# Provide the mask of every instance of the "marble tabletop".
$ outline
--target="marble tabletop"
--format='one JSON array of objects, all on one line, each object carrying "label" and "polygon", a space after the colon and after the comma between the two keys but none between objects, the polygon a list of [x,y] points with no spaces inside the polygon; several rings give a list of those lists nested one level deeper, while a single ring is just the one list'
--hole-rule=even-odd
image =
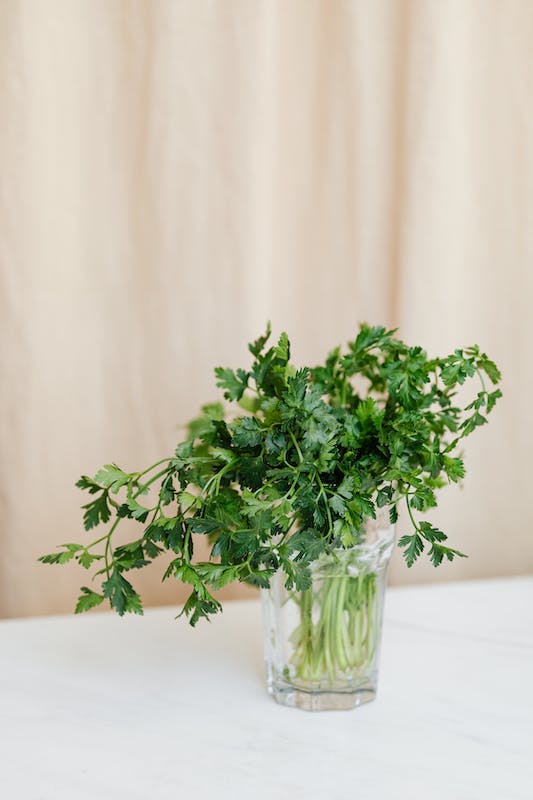
[{"label": "marble tabletop", "polygon": [[168,608],[150,610],[142,617],[121,618],[107,614],[0,621],[0,781],[3,797],[13,800],[178,800],[182,798],[229,798],[327,800],[491,800],[533,800],[533,577],[389,589],[387,600],[378,699],[350,712],[309,713],[276,705],[264,690],[260,606],[256,601],[226,603],[223,615],[193,630]]}]

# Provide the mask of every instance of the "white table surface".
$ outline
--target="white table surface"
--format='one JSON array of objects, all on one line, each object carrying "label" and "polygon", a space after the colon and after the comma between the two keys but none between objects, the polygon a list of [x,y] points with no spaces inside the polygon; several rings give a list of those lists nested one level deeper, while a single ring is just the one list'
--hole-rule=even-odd
[{"label": "white table surface", "polygon": [[349,712],[310,713],[276,705],[264,691],[260,607],[256,601],[226,603],[224,612],[211,624],[200,624],[194,631],[169,608],[149,610],[144,617],[119,618],[109,613],[0,622],[0,796],[9,800],[159,800],[189,798],[265,798],[415,800],[533,800],[533,578],[510,579],[392,589],[388,592],[378,700]]}]

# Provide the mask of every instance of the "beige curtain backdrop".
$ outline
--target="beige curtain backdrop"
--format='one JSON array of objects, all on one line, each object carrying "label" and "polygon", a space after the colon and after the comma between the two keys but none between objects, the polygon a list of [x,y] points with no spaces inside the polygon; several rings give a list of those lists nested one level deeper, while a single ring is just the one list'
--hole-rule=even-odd
[{"label": "beige curtain backdrop", "polygon": [[[0,5],[0,616],[69,612],[87,575],[76,566],[61,568],[38,566],[35,557],[60,543],[83,540],[76,478],[111,460],[133,470],[173,451],[181,423],[193,416],[200,403],[216,399],[212,366],[247,364],[246,342],[261,332],[267,319],[291,335],[295,360],[316,362],[334,345],[351,337],[359,320],[398,326],[403,337],[436,353],[478,341],[503,368],[505,399],[489,426],[470,440],[465,451],[469,473],[464,490],[445,489],[435,518],[471,558],[435,571],[429,563],[407,570],[397,557],[390,576],[393,582],[463,579],[522,573],[533,569],[530,489],[533,308],[533,4],[527,0],[338,0],[1,0]],[[162,565],[156,564],[136,581],[147,603],[176,603],[185,597],[181,586],[160,583]]]}]

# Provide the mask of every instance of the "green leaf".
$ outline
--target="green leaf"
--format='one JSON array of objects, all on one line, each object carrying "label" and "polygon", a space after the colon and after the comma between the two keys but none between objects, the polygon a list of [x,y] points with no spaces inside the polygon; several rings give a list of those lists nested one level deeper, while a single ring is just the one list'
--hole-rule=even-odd
[{"label": "green leaf", "polygon": [[265,473],[265,464],[263,459],[260,454],[258,457],[246,456],[241,458],[238,467],[238,480],[242,486],[255,490],[259,489],[262,485]]},{"label": "green leaf", "polygon": [[498,383],[501,379],[501,373],[495,363],[491,360],[484,354],[483,354],[478,362],[478,367],[485,372],[493,384]]},{"label": "green leaf", "polygon": [[232,401],[241,399],[248,384],[249,373],[241,369],[235,371],[228,368],[216,367],[215,374],[217,378],[216,385],[225,390],[224,395],[228,400]]},{"label": "green leaf", "polygon": [[399,547],[405,548],[403,554],[408,567],[411,567],[422,553],[424,549],[424,545],[423,540],[419,533],[416,532],[411,535],[405,535],[400,538],[398,542]]},{"label": "green leaf", "polygon": [[144,613],[142,604],[140,596],[135,592],[127,596],[126,598],[125,613],[133,613],[141,615]]},{"label": "green leaf", "polygon": [[261,443],[262,437],[262,429],[258,420],[253,417],[243,417],[235,422],[233,428],[233,445],[238,449],[245,449],[255,447]]},{"label": "green leaf", "polygon": [[80,550],[84,550],[83,545],[73,544],[61,545],[66,548],[65,550],[57,553],[47,554],[42,556],[38,559],[41,563],[48,564],[64,564],[73,559]]},{"label": "green leaf", "polygon": [[501,391],[502,390],[498,389],[488,394],[487,401],[487,413],[490,413],[494,407],[498,399],[499,399],[503,396]]},{"label": "green leaf", "polygon": [[173,530],[179,520],[175,517],[168,517],[161,515],[152,521],[144,533],[153,537],[154,532],[158,529],[162,529],[166,531]]},{"label": "green leaf", "polygon": [[394,493],[394,488],[390,485],[379,490],[377,496],[377,501],[376,501],[378,508],[382,508],[390,504]]},{"label": "green leaf", "polygon": [[138,503],[138,501],[133,497],[128,497],[120,507],[117,512],[119,517],[125,517],[134,519],[140,522],[145,522],[150,512],[150,510]]},{"label": "green leaf", "polygon": [[177,500],[182,512],[186,512],[194,506],[199,503],[198,497],[186,491],[182,491],[177,494]]},{"label": "green leaf", "polygon": [[326,516],[324,512],[318,503],[313,510],[313,521],[314,525],[318,528],[322,528],[326,520]]},{"label": "green leaf", "polygon": [[154,559],[163,552],[163,548],[158,546],[150,539],[145,538],[143,542],[144,550],[146,554],[150,559]]},{"label": "green leaf", "polygon": [[419,525],[422,534],[427,541],[431,543],[436,542],[444,541],[447,537],[443,532],[436,528],[426,521],[422,521]]},{"label": "green leaf", "polygon": [[163,506],[170,504],[175,498],[176,494],[173,483],[173,476],[171,472],[164,479],[161,485],[161,488],[159,492],[159,497]]},{"label": "green leaf", "polygon": [[115,464],[108,464],[99,470],[95,476],[94,481],[102,487],[105,488],[114,493],[118,492],[118,490],[129,482],[133,476],[126,473],[119,467]]},{"label": "green leaf", "polygon": [[376,519],[376,514],[374,503],[369,498],[362,495],[356,495],[347,505],[351,512],[362,518],[369,518]]},{"label": "green leaf", "polygon": [[250,395],[244,394],[238,402],[239,406],[246,411],[252,414],[256,414],[261,406],[261,399]]},{"label": "green leaf", "polygon": [[186,602],[182,610],[178,615],[178,617],[185,615],[188,619],[191,626],[195,627],[198,621],[203,618],[208,619],[212,615],[221,611],[221,604],[209,595],[209,599],[199,596],[197,592],[193,590]]},{"label": "green leaf", "polygon": [[325,540],[316,529],[309,528],[294,532],[287,543],[287,548],[290,553],[294,553],[296,560],[302,560],[309,563],[315,560],[324,552],[325,546]]},{"label": "green leaf", "polygon": [[297,561],[284,560],[283,567],[286,576],[285,587],[289,590],[293,588],[297,591],[304,591],[310,588],[312,583],[311,573],[308,566]]},{"label": "green leaf", "polygon": [[451,482],[457,482],[465,477],[465,469],[463,459],[444,456],[443,459],[443,467],[446,474]]},{"label": "green leaf", "polygon": [[345,514],[346,510],[346,505],[342,497],[336,494],[329,498],[329,504],[332,509],[337,515],[341,517]]},{"label": "green leaf", "polygon": [[246,567],[246,569],[242,570],[239,575],[239,580],[245,581],[247,583],[258,588],[264,589],[268,589],[270,585],[270,581],[274,574],[274,570],[260,569],[253,570]]},{"label": "green leaf", "polygon": [[147,565],[151,562],[145,558],[144,547],[144,539],[139,539],[118,547],[114,550],[114,562],[120,569],[125,571],[133,569],[138,569]]},{"label": "green leaf", "polygon": [[114,569],[111,574],[108,580],[104,581],[102,585],[103,593],[104,597],[109,599],[111,607],[121,616],[127,612],[131,612],[139,614],[143,613],[141,602],[139,597],[131,585],[117,569]]},{"label": "green leaf", "polygon": [[94,561],[102,559],[103,557],[102,555],[90,553],[88,550],[84,549],[81,553],[77,558],[78,562],[86,569],[90,568]]},{"label": "green leaf", "polygon": [[343,547],[348,548],[354,546],[358,540],[358,534],[356,529],[346,521],[339,519],[334,522],[333,528],[335,540],[338,540]]},{"label": "green leaf", "polygon": [[353,496],[353,487],[354,483],[352,475],[347,475],[342,481],[339,486],[337,490],[337,495],[341,497],[346,500],[351,500]]},{"label": "green leaf", "polygon": [[207,518],[192,518],[189,523],[189,527],[193,533],[202,534],[208,534],[220,528],[221,524],[217,519]]},{"label": "green leaf", "polygon": [[232,549],[232,555],[237,559],[238,559],[252,555],[259,549],[260,543],[256,531],[253,529],[244,529],[233,532],[231,537]]},{"label": "green leaf", "polygon": [[230,556],[232,549],[232,531],[226,530],[219,533],[213,545],[211,554],[214,558],[219,557],[224,560]]},{"label": "green leaf", "polygon": [[81,478],[76,482],[75,486],[83,490],[87,490],[91,494],[97,493],[101,491],[102,487],[93,479],[86,476],[81,476]]},{"label": "green leaf", "polygon": [[448,561],[453,561],[455,557],[467,557],[464,553],[442,545],[435,541],[431,546],[429,555],[432,562],[435,567],[438,567],[441,563],[444,557],[446,557]]},{"label": "green leaf", "polygon": [[256,358],[260,355],[266,343],[270,337],[271,333],[271,325],[268,321],[265,334],[253,342],[248,345],[250,351]]},{"label": "green leaf", "polygon": [[[294,520],[294,508],[291,501],[285,499],[270,509],[270,514],[280,528],[285,532],[289,530]],[[269,518],[266,514],[264,517],[267,521],[266,527],[270,529],[270,523]]]},{"label": "green leaf", "polygon": [[246,516],[251,517],[261,513],[266,510],[272,510],[273,499],[258,496],[246,488],[244,488],[241,495],[243,506],[243,512]]},{"label": "green leaf", "polygon": [[460,426],[464,437],[473,432],[474,428],[487,424],[487,419],[482,415],[478,412],[477,412],[463,422]]},{"label": "green leaf", "polygon": [[238,567],[229,567],[225,565],[210,563],[212,562],[203,562],[195,564],[195,570],[203,582],[208,583],[216,589],[219,589],[228,584],[236,580],[238,575]]},{"label": "green leaf", "polygon": [[419,486],[410,498],[410,504],[415,510],[424,511],[437,505],[437,502],[433,490],[427,486]]},{"label": "green leaf", "polygon": [[284,331],[280,337],[277,344],[274,349],[274,352],[277,359],[281,361],[285,364],[289,361],[290,355],[290,344],[288,336]]},{"label": "green leaf", "polygon": [[387,332],[383,326],[377,326],[371,327],[366,324],[361,324],[359,332],[353,345],[351,345],[354,352],[359,354],[362,351],[375,347],[382,346],[392,335],[394,331]]},{"label": "green leaf", "polygon": [[109,520],[111,515],[108,503],[108,499],[107,490],[104,490],[100,496],[96,499],[83,506],[84,512],[83,518],[85,530],[89,531],[101,523],[107,523]]},{"label": "green leaf", "polygon": [[377,427],[379,427],[382,414],[381,410],[378,407],[374,399],[370,397],[368,397],[359,403],[356,409],[356,414],[357,418],[363,425],[367,426],[372,423]]},{"label": "green leaf", "polygon": [[93,591],[87,587],[81,587],[81,591],[82,593],[78,599],[75,609],[75,613],[78,614],[89,610],[101,604],[104,600],[104,596]]}]

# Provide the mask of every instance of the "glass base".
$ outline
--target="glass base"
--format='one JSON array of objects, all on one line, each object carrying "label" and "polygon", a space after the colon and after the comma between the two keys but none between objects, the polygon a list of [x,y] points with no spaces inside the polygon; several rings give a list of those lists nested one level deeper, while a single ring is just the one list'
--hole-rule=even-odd
[{"label": "glass base", "polygon": [[301,689],[289,684],[279,683],[271,683],[268,687],[268,692],[278,704],[309,711],[350,710],[374,700],[376,696],[376,686],[369,684],[360,685],[357,689],[348,691],[314,690]]}]

